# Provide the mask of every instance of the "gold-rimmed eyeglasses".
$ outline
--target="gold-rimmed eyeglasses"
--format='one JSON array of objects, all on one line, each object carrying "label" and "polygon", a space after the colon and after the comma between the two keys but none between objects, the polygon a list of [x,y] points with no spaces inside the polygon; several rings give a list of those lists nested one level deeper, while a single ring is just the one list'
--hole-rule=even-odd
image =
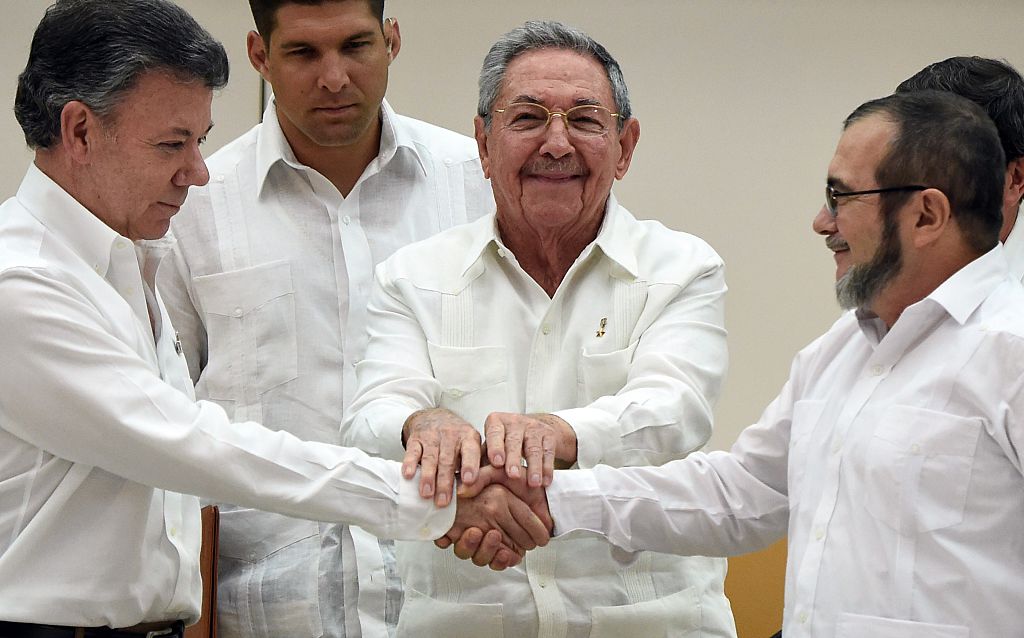
[{"label": "gold-rimmed eyeglasses", "polygon": [[569,131],[585,136],[599,136],[606,133],[620,115],[600,105],[579,105],[563,111],[552,111],[537,103],[515,102],[502,109],[493,109],[504,116],[504,128],[518,132],[532,132],[546,129],[553,116],[562,117]]}]

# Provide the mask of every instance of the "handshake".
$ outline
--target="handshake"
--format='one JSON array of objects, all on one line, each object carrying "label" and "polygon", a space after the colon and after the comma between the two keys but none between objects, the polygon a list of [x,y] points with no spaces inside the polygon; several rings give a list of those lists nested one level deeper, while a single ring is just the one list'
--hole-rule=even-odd
[{"label": "handshake", "polygon": [[576,460],[576,436],[571,427],[559,417],[549,414],[490,413],[484,424],[487,444],[482,444],[479,432],[461,417],[447,409],[436,408],[414,412],[403,425],[402,439],[406,450],[402,466],[403,476],[408,480],[415,476],[417,468],[421,470],[419,492],[423,498],[432,498],[439,507],[447,506],[458,481],[455,523],[446,535],[434,543],[443,549],[453,546],[456,556],[499,570],[516,565],[523,559],[526,551],[547,544],[554,527],[544,488],[552,482],[555,467],[570,467]]}]

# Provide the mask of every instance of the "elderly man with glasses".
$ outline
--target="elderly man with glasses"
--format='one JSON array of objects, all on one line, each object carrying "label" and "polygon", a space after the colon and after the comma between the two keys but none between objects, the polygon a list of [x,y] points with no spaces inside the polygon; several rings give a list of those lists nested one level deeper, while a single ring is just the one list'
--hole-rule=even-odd
[{"label": "elderly man with glasses", "polygon": [[[480,475],[482,464],[539,485],[549,483],[555,467],[656,464],[685,456],[705,445],[727,358],[723,324],[724,268],[718,255],[700,239],[632,216],[611,194],[612,183],[626,174],[640,133],[619,66],[603,46],[579,31],[557,23],[533,21],[504,35],[487,54],[481,74],[476,136],[485,173],[490,179],[497,206],[496,214],[402,249],[378,268],[369,310],[370,335],[365,359],[357,366],[358,390],[342,432],[345,443],[403,462],[408,476],[422,466],[421,494],[443,504],[450,498],[455,472],[469,485]],[[528,554],[522,564],[502,574],[476,569],[426,543],[399,544],[399,567],[407,590],[397,635],[578,637],[632,635],[735,636],[735,628],[723,587],[723,559],[621,552],[602,539],[574,537]],[[469,530],[467,536],[481,542],[481,532]]]}]

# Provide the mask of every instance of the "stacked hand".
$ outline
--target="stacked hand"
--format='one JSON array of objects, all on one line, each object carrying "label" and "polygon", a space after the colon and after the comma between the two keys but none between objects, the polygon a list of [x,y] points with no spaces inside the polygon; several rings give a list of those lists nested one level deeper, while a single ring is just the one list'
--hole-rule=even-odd
[{"label": "stacked hand", "polygon": [[[547,544],[552,525],[543,488],[551,483],[556,464],[567,467],[576,461],[576,434],[564,420],[549,414],[492,413],[485,420],[486,446],[481,445],[480,435],[473,426],[449,410],[437,408],[419,411],[410,415],[403,427],[403,439],[406,449],[402,470],[407,480],[415,476],[417,466],[421,467],[420,494],[425,498],[433,497],[439,508],[448,505],[458,472],[461,479],[455,525],[437,544],[443,549],[455,543],[455,553],[461,558],[500,569],[518,564],[527,550]],[[485,453],[489,465],[481,469],[481,459]]]}]

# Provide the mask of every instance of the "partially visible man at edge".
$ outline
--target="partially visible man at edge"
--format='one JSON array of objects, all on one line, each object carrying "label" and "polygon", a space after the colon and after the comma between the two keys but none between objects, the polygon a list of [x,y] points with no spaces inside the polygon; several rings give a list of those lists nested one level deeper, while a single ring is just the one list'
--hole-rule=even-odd
[{"label": "partially visible man at edge", "polygon": [[[183,624],[199,617],[201,584],[198,566],[200,516],[197,495],[306,517],[359,524],[385,537],[424,538],[445,533],[455,513],[418,496],[415,483],[401,479],[399,464],[369,457],[360,451],[307,441],[251,423],[238,427],[217,404],[194,401],[185,364],[154,283],[154,273],[168,243],[161,239],[190,188],[209,179],[199,147],[210,127],[212,91],[228,82],[225,50],[181,8],[164,0],[61,0],[49,8],[35,31],[26,68],[19,77],[15,113],[35,156],[16,195],[0,206],[0,408],[0,635],[9,638],[181,636]],[[533,517],[535,535],[511,540],[525,548],[546,533]],[[473,516],[477,503],[459,503],[457,520]],[[490,505],[479,511],[497,514],[484,526],[492,529],[502,513]]]},{"label": "partially visible man at edge", "polygon": [[[159,274],[159,287],[181,340],[198,397],[219,403],[234,420],[253,419],[310,440],[337,443],[339,425],[354,390],[354,368],[365,348],[367,298],[374,266],[401,246],[492,211],[493,201],[472,139],[395,113],[384,98],[390,65],[401,49],[401,34],[395,18],[384,19],[384,0],[249,0],[257,30],[247,34],[249,62],[273,88],[274,95],[261,123],[210,157],[211,182],[194,190],[171,226],[178,245]],[[293,519],[253,509],[224,506],[221,513],[218,604],[220,633],[226,638],[269,636],[384,637],[395,624],[403,598],[391,545],[357,528]]]},{"label": "partially visible man at edge", "polygon": [[996,126],[1007,163],[1002,208],[1003,220],[999,237],[1004,245],[1004,252],[1012,273],[1024,282],[1024,224],[1016,224],[1021,202],[1024,197],[1024,80],[1016,69],[1004,61],[974,56],[958,56],[931,64],[898,85],[895,91],[904,92],[926,89],[945,90],[969,99],[984,108]]}]

